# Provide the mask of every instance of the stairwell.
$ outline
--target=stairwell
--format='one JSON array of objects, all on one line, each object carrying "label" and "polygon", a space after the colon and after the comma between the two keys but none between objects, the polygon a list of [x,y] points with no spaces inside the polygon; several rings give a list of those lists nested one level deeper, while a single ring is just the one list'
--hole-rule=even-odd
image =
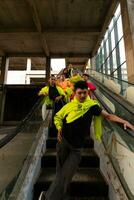
[{"label": "stairwell", "polygon": [[[99,158],[95,153],[93,147],[94,147],[94,143],[92,139],[87,139],[85,143],[84,148],[82,155],[82,159],[80,163],[79,168],[74,176],[70,185],[70,192],[71,200],[108,200],[108,186],[104,180],[100,172],[99,167]],[[50,135],[47,141],[47,147],[45,154],[42,158],[41,163],[41,172],[35,185],[34,186],[34,200],[37,200],[41,192],[42,191],[46,191],[49,187],[53,180],[55,176],[56,169],[56,136],[55,138],[51,130]]]}]

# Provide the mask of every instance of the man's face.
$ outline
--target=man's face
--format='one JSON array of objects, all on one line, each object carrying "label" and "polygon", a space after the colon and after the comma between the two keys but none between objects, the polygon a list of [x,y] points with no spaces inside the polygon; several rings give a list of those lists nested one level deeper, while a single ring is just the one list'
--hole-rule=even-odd
[{"label": "man's face", "polygon": [[89,78],[85,75],[83,75],[83,78],[86,82],[88,79]]},{"label": "man's face", "polygon": [[75,92],[75,95],[78,101],[82,103],[84,102],[88,95],[88,90],[86,89],[82,89],[78,88]]},{"label": "man's face", "polygon": [[61,75],[60,80],[63,81],[65,80],[65,76],[63,75]]},{"label": "man's face", "polygon": [[50,77],[49,81],[50,85],[54,86],[56,83],[56,78],[54,77]]}]

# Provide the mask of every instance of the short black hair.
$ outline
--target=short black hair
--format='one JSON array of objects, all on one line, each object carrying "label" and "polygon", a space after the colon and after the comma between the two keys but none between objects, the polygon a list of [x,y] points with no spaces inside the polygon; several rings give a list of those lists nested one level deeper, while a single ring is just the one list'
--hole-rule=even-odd
[{"label": "short black hair", "polygon": [[82,80],[83,81],[79,81],[74,84],[74,90],[76,91],[78,89],[88,89],[88,87],[87,82]]},{"label": "short black hair", "polygon": [[89,79],[89,74],[85,73],[83,73],[83,76],[87,76]]}]

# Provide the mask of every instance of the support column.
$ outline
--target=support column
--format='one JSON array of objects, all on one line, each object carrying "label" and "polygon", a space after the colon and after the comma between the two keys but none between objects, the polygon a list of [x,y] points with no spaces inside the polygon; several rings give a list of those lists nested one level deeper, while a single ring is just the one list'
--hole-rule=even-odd
[{"label": "support column", "polygon": [[9,58],[8,58],[5,56],[2,57],[1,65],[1,69],[0,80],[0,84],[1,84],[3,85],[0,89],[0,123],[2,126],[3,122],[4,116],[5,100],[6,96],[6,91],[4,85],[6,83],[7,81],[7,75],[9,64]]},{"label": "support column", "polygon": [[2,57],[1,65],[1,69],[0,80],[0,84],[5,84],[7,80],[7,76],[9,64],[9,58],[8,58],[5,56]]},{"label": "support column", "polygon": [[50,76],[51,65],[50,67],[51,64],[51,60],[50,57],[46,57],[46,83],[48,83]]},{"label": "support column", "polygon": [[122,21],[123,25],[124,39],[125,46],[126,60],[127,65],[128,81],[132,83],[134,83],[134,11],[133,13],[134,7],[134,1],[132,0],[120,0],[121,7]]},{"label": "support column", "polygon": [[27,58],[27,62],[26,71],[25,84],[30,84],[30,79],[31,65],[31,59],[29,58]]}]

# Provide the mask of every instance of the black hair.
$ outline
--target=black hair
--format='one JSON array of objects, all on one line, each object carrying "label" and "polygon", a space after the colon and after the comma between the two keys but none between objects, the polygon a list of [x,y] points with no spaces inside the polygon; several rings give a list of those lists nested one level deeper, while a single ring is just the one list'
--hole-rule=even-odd
[{"label": "black hair", "polygon": [[87,76],[89,79],[89,74],[85,73],[83,73],[83,76]]},{"label": "black hair", "polygon": [[88,87],[87,82],[82,80],[83,81],[79,81],[75,83],[74,88],[75,92],[77,89],[88,89]]},{"label": "black hair", "polygon": [[51,78],[56,78],[55,75],[52,74],[50,77]]}]

